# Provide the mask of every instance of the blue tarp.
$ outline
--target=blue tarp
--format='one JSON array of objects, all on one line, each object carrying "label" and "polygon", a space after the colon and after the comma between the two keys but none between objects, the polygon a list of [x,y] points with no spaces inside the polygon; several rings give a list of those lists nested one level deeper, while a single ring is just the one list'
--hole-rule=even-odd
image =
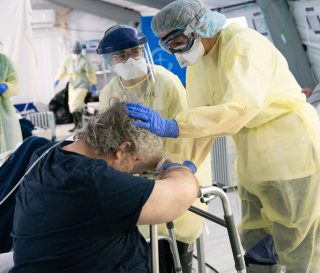
[{"label": "blue tarp", "polygon": [[167,53],[167,52],[160,48],[158,44],[159,38],[154,35],[151,28],[151,24],[152,16],[143,16],[145,17],[141,17],[141,30],[147,37],[151,52],[153,57],[154,63],[160,65],[164,67],[178,76],[185,87],[186,75],[186,68],[181,68],[176,60],[175,56],[172,54]]}]

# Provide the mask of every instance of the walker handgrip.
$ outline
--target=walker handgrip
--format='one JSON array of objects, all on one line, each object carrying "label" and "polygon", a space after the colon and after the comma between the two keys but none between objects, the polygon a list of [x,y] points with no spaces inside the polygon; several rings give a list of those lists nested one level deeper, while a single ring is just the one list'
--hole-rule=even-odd
[{"label": "walker handgrip", "polygon": [[211,202],[211,201],[217,197],[216,195],[213,195],[209,196],[204,196],[200,198],[200,202],[203,203],[207,204]]}]

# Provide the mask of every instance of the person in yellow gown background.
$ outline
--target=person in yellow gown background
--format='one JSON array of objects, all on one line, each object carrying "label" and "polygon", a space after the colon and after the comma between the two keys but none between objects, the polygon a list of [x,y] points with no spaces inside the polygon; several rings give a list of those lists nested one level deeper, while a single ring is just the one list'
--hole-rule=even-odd
[{"label": "person in yellow gown background", "polygon": [[18,143],[22,142],[22,135],[20,126],[16,111],[10,99],[13,96],[17,95],[19,90],[18,77],[17,73],[12,62],[8,56],[0,52],[0,153],[2,153],[14,149]]},{"label": "person in yellow gown background", "polygon": [[94,93],[96,90],[96,72],[92,64],[89,59],[81,54],[82,48],[81,44],[77,40],[74,44],[72,48],[72,53],[65,61],[59,70],[57,74],[54,86],[56,88],[61,80],[65,78],[65,77],[69,77],[68,102],[69,110],[73,117],[74,127],[69,131],[72,132],[81,128],[82,124],[82,109],[84,105],[85,98],[90,88]]}]

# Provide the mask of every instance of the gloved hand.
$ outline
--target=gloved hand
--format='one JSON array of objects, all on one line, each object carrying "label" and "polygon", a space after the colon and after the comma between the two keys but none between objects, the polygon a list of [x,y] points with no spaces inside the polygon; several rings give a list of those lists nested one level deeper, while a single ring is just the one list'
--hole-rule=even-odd
[{"label": "gloved hand", "polygon": [[93,96],[94,96],[98,95],[96,94],[97,90],[97,88],[95,84],[92,84],[90,88],[91,88],[91,92]]},{"label": "gloved hand", "polygon": [[152,109],[147,107],[140,103],[127,103],[127,108],[129,116],[133,118],[139,119],[142,121],[135,121],[133,124],[142,128],[150,130],[153,133],[161,137],[169,137],[176,138],[179,134],[179,130],[177,122],[174,120],[167,120],[162,117],[159,113]]},{"label": "gloved hand", "polygon": [[97,90],[97,88],[95,84],[92,84],[91,86],[91,90],[94,94]]},{"label": "gloved hand", "polygon": [[54,88],[58,88],[57,87],[59,83],[59,80],[56,80],[54,83]]},{"label": "gloved hand", "polygon": [[165,171],[171,167],[176,166],[182,166],[186,167],[194,174],[196,173],[197,169],[195,165],[190,161],[184,161],[183,164],[175,163],[164,163],[161,168],[162,171]]},{"label": "gloved hand", "polygon": [[0,86],[0,95],[7,91],[8,87],[9,86],[5,83],[1,83]]}]

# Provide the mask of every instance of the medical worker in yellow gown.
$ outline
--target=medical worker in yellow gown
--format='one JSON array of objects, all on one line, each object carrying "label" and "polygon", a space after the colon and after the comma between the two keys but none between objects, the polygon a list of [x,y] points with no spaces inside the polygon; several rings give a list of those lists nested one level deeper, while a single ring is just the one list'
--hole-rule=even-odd
[{"label": "medical worker in yellow gown", "polygon": [[12,97],[18,94],[19,89],[17,73],[10,59],[5,54],[0,53],[0,153],[14,149],[19,142],[22,142],[22,135],[20,126],[16,111],[10,99]]},{"label": "medical worker in yellow gown", "polygon": [[69,77],[68,104],[70,113],[72,114],[74,123],[74,127],[69,131],[72,132],[81,128],[82,124],[82,109],[84,105],[85,98],[90,87],[92,92],[96,92],[96,73],[94,68],[89,59],[81,54],[82,48],[81,44],[77,40],[74,44],[72,48],[72,54],[67,58],[62,66],[58,71],[54,85],[56,89],[59,82],[65,77]]},{"label": "medical worker in yellow gown", "polygon": [[[165,119],[158,113],[140,104],[129,103],[127,107],[130,115],[141,120],[137,125],[146,128],[163,137],[201,138],[201,142],[195,152],[204,157],[210,152],[211,137],[231,135],[236,145],[238,156],[237,165],[239,192],[242,203],[242,220],[239,228],[242,244],[246,252],[245,258],[248,272],[258,272],[320,273],[320,128],[318,115],[301,92],[301,88],[291,73],[285,58],[266,38],[255,31],[233,23],[223,28],[226,19],[222,14],[208,10],[199,0],[177,0],[163,8],[152,20],[152,30],[160,39],[159,44],[166,50],[174,54],[182,66],[187,66],[187,91],[188,101],[193,101],[195,108],[179,113],[173,120]],[[208,145],[204,144],[206,137]]]},{"label": "medical worker in yellow gown", "polygon": [[[186,92],[178,77],[159,65],[153,65],[152,59],[146,37],[143,33],[131,27],[119,25],[116,25],[109,29],[100,43],[97,52],[102,56],[105,67],[109,70],[115,72],[115,77],[111,79],[102,91],[99,98],[100,110],[104,110],[109,104],[111,98],[116,97],[131,101],[141,102],[156,110],[168,119],[175,118],[176,114],[187,109]],[[184,273],[191,272],[192,257],[193,247],[192,243],[198,238],[202,231],[203,223],[203,219],[190,212],[186,213],[174,221],[176,234]],[[175,162],[182,162],[186,159],[196,161],[197,159],[191,156],[192,150],[191,143],[188,139],[179,144],[175,140],[169,139],[163,139],[163,151],[166,156]],[[211,175],[210,154],[201,164],[197,164],[198,168],[196,175],[201,186],[208,186],[212,184]],[[158,226],[160,234],[168,235],[165,224]],[[194,205],[206,210],[206,206],[197,201]]]}]

